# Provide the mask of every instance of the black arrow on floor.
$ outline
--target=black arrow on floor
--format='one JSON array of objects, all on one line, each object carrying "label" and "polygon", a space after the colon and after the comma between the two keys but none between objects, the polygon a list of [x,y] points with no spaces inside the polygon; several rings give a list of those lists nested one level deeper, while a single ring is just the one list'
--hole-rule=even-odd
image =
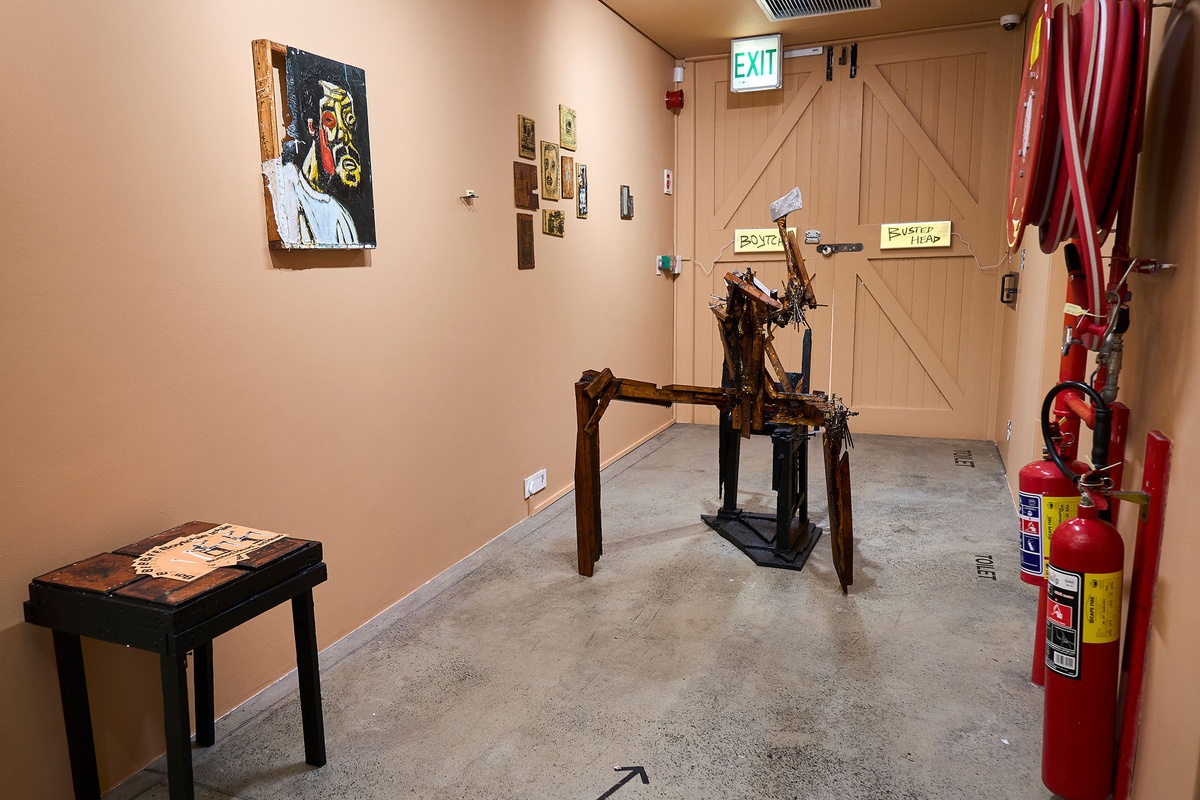
[{"label": "black arrow on floor", "polygon": [[628,771],[629,773],[610,789],[600,796],[597,800],[604,800],[612,795],[635,776],[639,776],[644,784],[649,784],[648,776],[644,767],[639,765],[626,767],[618,766],[613,767],[615,771]]}]

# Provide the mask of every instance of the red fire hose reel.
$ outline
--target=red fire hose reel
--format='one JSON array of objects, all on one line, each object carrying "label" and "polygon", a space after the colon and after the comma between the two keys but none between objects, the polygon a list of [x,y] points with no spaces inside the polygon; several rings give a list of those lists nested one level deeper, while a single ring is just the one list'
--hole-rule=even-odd
[{"label": "red fire hose reel", "polygon": [[[1128,269],[1128,222],[1145,100],[1150,10],[1147,0],[1086,0],[1076,15],[1068,7],[1045,0],[1033,24],[1024,62],[1010,182],[1008,243],[1012,252],[1020,246],[1026,225],[1038,226],[1041,250],[1052,254],[1065,240],[1077,241],[1086,279],[1085,305],[1072,337],[1091,350],[1099,350],[1105,334],[1113,329]],[[1120,218],[1110,280],[1105,281],[1100,248]]]}]

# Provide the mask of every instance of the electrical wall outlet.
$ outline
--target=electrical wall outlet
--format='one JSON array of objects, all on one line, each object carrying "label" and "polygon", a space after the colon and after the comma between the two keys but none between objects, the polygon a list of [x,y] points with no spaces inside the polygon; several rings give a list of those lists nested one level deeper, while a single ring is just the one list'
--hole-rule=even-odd
[{"label": "electrical wall outlet", "polygon": [[656,273],[679,274],[680,270],[679,265],[679,259],[678,255],[659,255],[655,257],[655,263]]},{"label": "electrical wall outlet", "polygon": [[546,488],[547,484],[547,474],[545,468],[524,479],[524,497],[527,499],[532,495]]}]

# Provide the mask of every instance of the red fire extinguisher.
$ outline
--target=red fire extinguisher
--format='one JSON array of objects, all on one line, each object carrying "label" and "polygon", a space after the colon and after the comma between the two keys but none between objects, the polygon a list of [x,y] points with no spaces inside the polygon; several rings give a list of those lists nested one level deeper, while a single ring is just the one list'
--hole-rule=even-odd
[{"label": "red fire extinguisher", "polygon": [[[1080,497],[1074,481],[1062,473],[1046,451],[1042,460],[1027,464],[1019,473],[1018,492],[1018,510],[1021,581],[1040,587],[1034,638],[1034,653],[1032,662],[1031,681],[1038,686],[1044,685],[1045,661],[1045,639],[1046,589],[1045,574],[1049,562],[1051,535],[1058,526],[1077,515]],[[1086,472],[1088,466],[1074,459],[1067,464],[1077,475]]]},{"label": "red fire extinguisher", "polygon": [[[1019,473],[1019,515],[1021,551],[1020,556],[1021,581],[1040,586],[1044,585],[1051,535],[1056,527],[1076,515],[1080,498],[1080,494],[1073,480],[1062,473],[1051,459],[1049,453],[1045,452],[1042,459],[1026,465]],[[1078,475],[1087,471],[1086,465],[1076,460],[1067,464]]]},{"label": "red fire extinguisher", "polygon": [[1042,779],[1046,787],[1065,800],[1106,800],[1113,792],[1116,705],[1120,659],[1119,645],[1124,548],[1121,536],[1112,525],[1098,518],[1096,508],[1087,497],[1079,506],[1079,516],[1062,524],[1053,535],[1047,581],[1045,706],[1044,718]]},{"label": "red fire extinguisher", "polygon": [[[1120,663],[1119,646],[1124,545],[1120,535],[1110,523],[1101,519],[1098,504],[1106,506],[1102,473],[1094,470],[1085,476],[1073,475],[1082,490],[1078,516],[1059,525],[1052,536],[1046,579],[1045,653],[1046,659],[1042,778],[1046,787],[1065,800],[1106,800],[1113,792],[1116,701]],[[1043,435],[1049,440],[1049,423],[1044,420],[1054,396],[1066,389],[1081,390],[1093,400],[1094,410],[1092,458],[1098,469],[1105,465],[1112,414],[1098,394],[1084,383],[1066,382],[1052,389],[1043,406]],[[1067,464],[1052,449],[1051,458],[1064,474],[1070,474]]]}]

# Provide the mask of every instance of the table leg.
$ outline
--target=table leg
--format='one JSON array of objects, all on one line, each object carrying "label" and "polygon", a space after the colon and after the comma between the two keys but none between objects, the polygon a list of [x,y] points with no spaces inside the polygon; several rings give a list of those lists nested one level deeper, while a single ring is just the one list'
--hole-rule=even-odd
[{"label": "table leg", "polygon": [[97,766],[80,636],[53,630],[53,637],[58,677],[63,709],[75,800],[99,800],[100,794]]},{"label": "table leg", "polygon": [[196,714],[196,744],[209,747],[215,743],[214,671],[213,666],[213,646],[211,641],[205,644],[197,646],[193,652],[193,660],[194,670],[193,677]]},{"label": "table leg", "polygon": [[310,589],[292,598],[292,605],[297,661],[297,670],[300,694],[306,763],[318,767],[326,764],[326,757],[317,644],[315,630],[315,619],[313,595]]},{"label": "table leg", "polygon": [[186,653],[177,656],[162,654],[160,660],[164,707],[164,718],[168,772],[169,800],[194,800],[194,795],[187,682]]}]

